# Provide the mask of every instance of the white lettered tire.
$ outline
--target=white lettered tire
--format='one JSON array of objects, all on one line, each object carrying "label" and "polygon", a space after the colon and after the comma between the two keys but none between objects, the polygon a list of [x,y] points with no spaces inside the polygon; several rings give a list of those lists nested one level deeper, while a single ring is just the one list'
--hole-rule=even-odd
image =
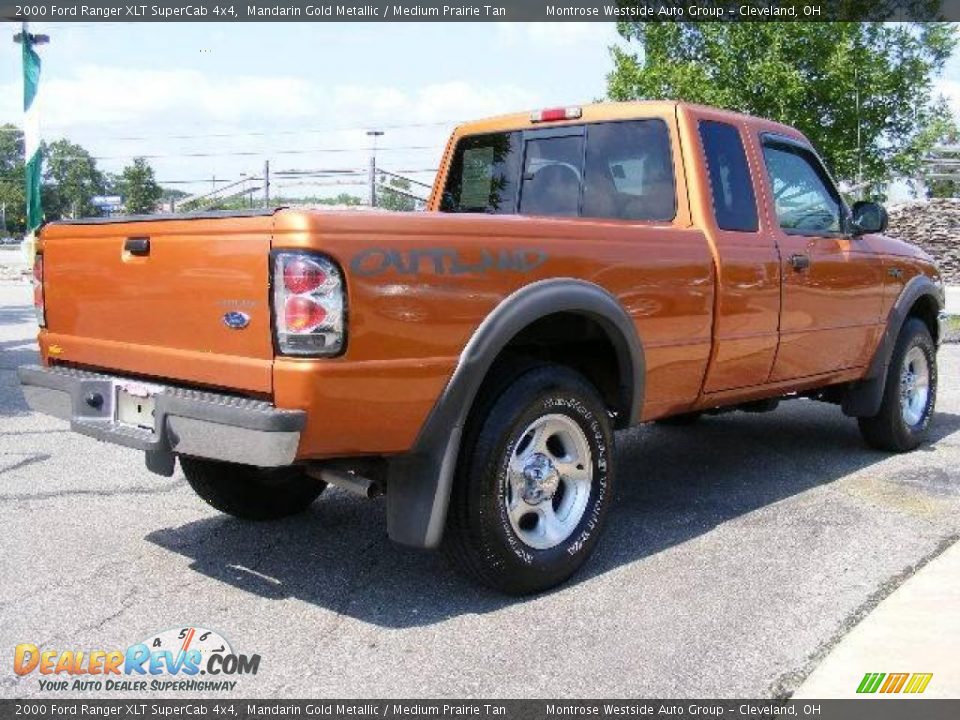
[{"label": "white lettered tire", "polygon": [[470,577],[494,589],[511,594],[525,594],[545,590],[565,581],[583,565],[598,542],[613,495],[612,435],[607,409],[591,384],[577,372],[559,365],[541,365],[527,368],[496,387],[468,425],[458,463],[444,541],[445,554]]},{"label": "white lettered tire", "polygon": [[905,452],[915,449],[926,439],[936,403],[938,381],[937,350],[928,328],[920,319],[910,317],[904,324],[897,339],[888,370],[881,407],[877,415],[859,419],[859,427],[864,438],[872,447],[893,452]]}]

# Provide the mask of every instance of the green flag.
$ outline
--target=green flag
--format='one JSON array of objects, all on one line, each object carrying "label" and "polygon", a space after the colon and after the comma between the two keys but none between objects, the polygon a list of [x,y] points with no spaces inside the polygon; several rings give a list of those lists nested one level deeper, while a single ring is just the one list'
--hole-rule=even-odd
[{"label": "green flag", "polygon": [[41,64],[40,58],[32,46],[32,39],[28,33],[24,33],[22,45],[24,100],[24,135],[26,170],[25,174],[27,234],[31,234],[38,228],[42,220],[41,196],[41,155],[38,106],[36,100],[39,83]]}]

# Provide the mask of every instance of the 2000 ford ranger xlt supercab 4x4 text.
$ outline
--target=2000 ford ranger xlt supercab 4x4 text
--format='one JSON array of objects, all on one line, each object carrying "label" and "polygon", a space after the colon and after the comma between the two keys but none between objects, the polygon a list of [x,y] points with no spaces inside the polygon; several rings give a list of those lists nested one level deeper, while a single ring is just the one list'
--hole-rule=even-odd
[{"label": "2000 ford ranger xlt supercab 4x4 text", "polygon": [[215,508],[244,519],[277,518],[304,510],[330,482],[365,494],[386,493],[388,536],[402,544],[444,549],[469,575],[503,592],[522,593],[545,589],[567,579],[593,551],[616,493],[612,431],[646,421],[687,422],[722,409],[771,410],[782,397],[807,397],[836,404],[857,420],[868,444],[892,451],[909,451],[922,441],[935,405],[943,286],[932,259],[916,247],[884,236],[886,212],[873,202],[847,206],[808,140],[796,130],[773,122],[688,104],[645,102],[554,109],[489,119],[457,127],[447,146],[426,213],[330,212],[297,209],[160,217],[109,218],[50,223],[42,229],[34,276],[42,366],[20,368],[19,378],[31,408],[69,420],[75,431],[145,451],[149,468],[169,476],[179,464],[193,489]]}]

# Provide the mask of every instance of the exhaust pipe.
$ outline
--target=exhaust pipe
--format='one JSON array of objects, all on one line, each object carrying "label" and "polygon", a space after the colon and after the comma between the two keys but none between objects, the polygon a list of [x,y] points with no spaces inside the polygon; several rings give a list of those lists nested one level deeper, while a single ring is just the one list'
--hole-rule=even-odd
[{"label": "exhaust pipe", "polygon": [[328,484],[336,486],[351,493],[368,499],[372,499],[384,493],[381,486],[373,480],[353,473],[326,468],[316,469],[312,468],[307,470],[310,476],[319,479]]}]

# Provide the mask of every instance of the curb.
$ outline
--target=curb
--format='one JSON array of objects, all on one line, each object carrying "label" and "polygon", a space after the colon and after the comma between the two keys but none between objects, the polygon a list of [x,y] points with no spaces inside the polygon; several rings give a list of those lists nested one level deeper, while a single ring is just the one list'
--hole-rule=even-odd
[{"label": "curb", "polygon": [[920,696],[915,692],[903,696],[903,690],[911,687],[909,676],[931,674],[921,693],[924,698],[955,698],[960,696],[960,663],[956,663],[956,649],[960,643],[960,613],[950,611],[960,606],[960,542],[954,542],[884,600],[843,638],[813,671],[793,694],[792,699],[889,698],[896,690],[881,691],[886,685],[879,683],[875,692],[857,692],[868,674],[907,674],[900,684],[898,697]]}]

